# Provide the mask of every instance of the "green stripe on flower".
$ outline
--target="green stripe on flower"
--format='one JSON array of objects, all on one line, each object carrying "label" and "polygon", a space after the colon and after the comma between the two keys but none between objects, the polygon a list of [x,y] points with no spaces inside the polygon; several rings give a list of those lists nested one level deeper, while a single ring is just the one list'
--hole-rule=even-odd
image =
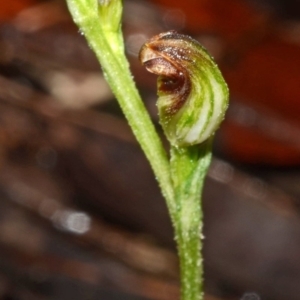
[{"label": "green stripe on flower", "polygon": [[140,59],[147,70],[159,76],[158,79],[158,100],[157,104],[160,117],[160,122],[168,139],[173,146],[187,146],[201,143],[208,139],[216,131],[224,117],[228,104],[228,89],[220,71],[212,58],[202,46],[195,40],[188,36],[180,34],[174,31],[171,31],[155,36],[145,43],[140,52]]}]

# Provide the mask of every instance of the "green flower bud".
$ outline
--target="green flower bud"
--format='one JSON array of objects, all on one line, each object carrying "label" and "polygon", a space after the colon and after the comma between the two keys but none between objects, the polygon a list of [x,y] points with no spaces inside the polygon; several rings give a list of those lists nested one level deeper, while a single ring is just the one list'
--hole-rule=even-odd
[{"label": "green flower bud", "polygon": [[158,79],[158,100],[157,104],[160,117],[160,122],[168,139],[173,146],[187,146],[202,143],[214,134],[224,117],[228,104],[228,88],[216,64],[212,58],[202,46],[195,40],[188,36],[180,34],[174,31],[170,31],[155,36],[143,45],[140,52],[140,60],[147,70],[159,76]]},{"label": "green flower bud", "polygon": [[[95,48],[98,41],[108,43],[110,47],[113,51],[122,55],[124,51],[123,43],[123,39],[121,31],[122,7],[122,0],[66,0],[73,19],[80,29],[83,35],[85,35],[91,47],[96,53],[98,57],[104,57],[106,53],[101,53],[101,47],[96,49]],[[93,35],[93,39],[89,37]],[[98,35],[99,39],[95,36]]]},{"label": "green flower bud", "polygon": [[107,31],[116,32],[120,30],[121,21],[122,15],[122,1],[120,0],[98,0],[98,5],[100,21],[102,25]]}]

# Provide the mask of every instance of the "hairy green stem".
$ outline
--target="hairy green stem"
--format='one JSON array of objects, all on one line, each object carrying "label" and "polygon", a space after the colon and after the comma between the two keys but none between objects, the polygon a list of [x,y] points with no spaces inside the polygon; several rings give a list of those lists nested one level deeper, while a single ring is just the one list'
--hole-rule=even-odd
[{"label": "hairy green stem", "polygon": [[181,299],[186,300],[203,300],[203,275],[202,246],[202,230],[203,226],[202,205],[202,201],[201,196],[205,177],[211,161],[211,139],[200,145],[183,148],[172,147],[171,152],[171,160],[172,176],[176,193],[176,200],[179,211],[177,215],[175,230],[179,256],[181,277]]}]

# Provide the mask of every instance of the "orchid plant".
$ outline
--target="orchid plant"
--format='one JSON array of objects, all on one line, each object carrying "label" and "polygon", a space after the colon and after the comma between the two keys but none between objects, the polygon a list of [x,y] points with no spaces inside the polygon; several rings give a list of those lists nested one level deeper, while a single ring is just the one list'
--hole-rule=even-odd
[{"label": "orchid plant", "polygon": [[103,73],[122,109],[124,114],[151,166],[166,202],[172,223],[179,256],[181,279],[181,300],[200,300],[204,299],[203,286],[202,230],[203,225],[201,203],[201,197],[204,180],[211,160],[211,147],[214,134],[224,117],[228,104],[228,88],[215,62],[205,49],[195,40],[190,37],[171,31],[156,35],[143,45],[139,55],[141,62],[148,71],[158,75],[158,99],[157,103],[161,125],[170,144],[170,154],[167,153],[146,109],[133,80],[125,54],[123,37],[121,29],[122,7],[122,0],[67,0],[68,7],[75,22],[95,53],[102,67]]}]

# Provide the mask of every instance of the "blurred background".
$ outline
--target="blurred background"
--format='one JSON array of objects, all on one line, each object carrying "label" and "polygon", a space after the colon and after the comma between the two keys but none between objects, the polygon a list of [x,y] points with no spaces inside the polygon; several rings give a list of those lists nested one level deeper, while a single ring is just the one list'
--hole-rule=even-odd
[{"label": "blurred background", "polygon": [[[1,2],[0,7],[0,276],[0,300],[96,299],[161,300],[179,299],[178,267],[171,226],[164,203],[150,169],[102,75],[100,66],[70,17],[63,0],[15,0]],[[191,35],[205,46],[216,59],[228,83],[231,93],[231,103],[226,120],[215,138],[214,157],[206,182],[204,196],[205,231],[204,250],[206,300],[299,300],[300,290],[300,0],[294,0],[188,0],[182,1],[160,0],[124,0],[124,29],[126,49],[133,73],[146,105],[153,119],[157,124],[156,97],[156,78],[141,67],[137,57],[140,47],[145,40],[158,33],[172,29]]]}]

